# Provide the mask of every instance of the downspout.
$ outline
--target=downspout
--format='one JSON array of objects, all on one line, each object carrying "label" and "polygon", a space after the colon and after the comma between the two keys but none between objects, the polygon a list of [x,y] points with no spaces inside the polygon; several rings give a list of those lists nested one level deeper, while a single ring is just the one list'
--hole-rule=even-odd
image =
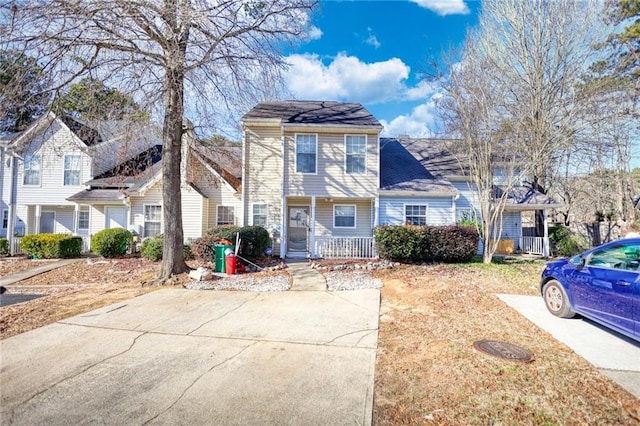
[{"label": "downspout", "polygon": [[287,249],[287,244],[288,232],[286,218],[286,205],[285,182],[285,143],[284,128],[282,124],[280,125],[281,135],[281,172],[282,176],[281,185],[281,192],[282,196],[281,203],[281,230],[280,253],[280,257],[284,259],[286,257]]},{"label": "downspout", "polygon": [[[246,149],[247,141],[246,130],[243,124],[242,138],[243,142],[242,147],[242,154],[241,162],[242,160],[241,187],[241,207],[242,211],[241,213],[242,221],[241,226],[245,226],[249,223],[248,219],[245,215],[249,210],[245,204],[247,202],[246,198],[247,190],[246,167],[247,167],[246,154]],[[267,210],[267,218],[269,217]]]},{"label": "downspout", "polygon": [[16,213],[15,208],[16,203],[17,199],[17,170],[17,157],[11,152],[10,162],[11,166],[10,193],[9,200],[8,213],[7,236],[8,241],[11,255],[15,254],[13,250],[14,244],[14,233]]}]

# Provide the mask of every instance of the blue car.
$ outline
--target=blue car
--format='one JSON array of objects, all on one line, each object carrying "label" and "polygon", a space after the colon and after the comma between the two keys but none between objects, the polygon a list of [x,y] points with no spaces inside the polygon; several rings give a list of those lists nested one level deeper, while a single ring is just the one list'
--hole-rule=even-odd
[{"label": "blue car", "polygon": [[608,243],[571,258],[549,262],[542,274],[540,289],[546,306],[551,313],[562,318],[569,318],[579,314],[640,342],[640,238],[628,238]]}]

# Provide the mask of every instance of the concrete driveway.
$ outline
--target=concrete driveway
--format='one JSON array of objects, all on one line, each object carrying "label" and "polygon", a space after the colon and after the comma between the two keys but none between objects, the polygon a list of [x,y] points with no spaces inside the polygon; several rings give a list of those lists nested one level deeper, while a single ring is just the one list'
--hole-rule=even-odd
[{"label": "concrete driveway", "polygon": [[367,425],[371,423],[380,293],[376,290],[329,292],[309,291],[268,293],[192,291],[168,289],[157,291],[0,341],[2,397],[0,424],[186,424],[242,424]]},{"label": "concrete driveway", "polygon": [[535,324],[569,347],[576,353],[584,358],[603,373],[635,396],[640,398],[640,344],[617,333],[609,330],[589,320],[578,316],[572,319],[564,319],[556,317],[547,310],[541,297],[536,296],[514,295],[500,294],[499,298]]}]

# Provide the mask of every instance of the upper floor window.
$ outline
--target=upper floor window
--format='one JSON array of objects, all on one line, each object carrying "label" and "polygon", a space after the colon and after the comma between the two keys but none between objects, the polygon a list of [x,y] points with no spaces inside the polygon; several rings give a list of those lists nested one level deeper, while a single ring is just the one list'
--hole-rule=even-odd
[{"label": "upper floor window", "polygon": [[143,237],[153,237],[161,234],[161,230],[162,208],[160,205],[144,205],[144,232]]},{"label": "upper floor window", "polygon": [[217,225],[219,226],[230,225],[234,225],[235,223],[234,208],[229,206],[218,206],[217,211]]},{"label": "upper floor window", "polygon": [[352,228],[356,227],[356,205],[334,205],[334,227]]},{"label": "upper floor window", "polygon": [[296,135],[296,173],[317,173],[317,140],[316,135],[303,134],[301,135]]},{"label": "upper floor window", "polygon": [[355,136],[351,135],[347,135],[345,138],[346,164],[346,173],[351,174],[361,174],[365,173],[366,151],[366,136],[362,135]]},{"label": "upper floor window", "polygon": [[253,225],[259,225],[265,227],[267,226],[267,204],[253,204]]},{"label": "upper floor window", "polygon": [[26,155],[24,158],[24,170],[23,185],[40,185],[41,171],[41,157],[38,155]]},{"label": "upper floor window", "polygon": [[80,155],[65,155],[64,160],[64,186],[76,186],[80,185],[80,167],[81,159]]},{"label": "upper floor window", "polygon": [[406,224],[423,226],[427,224],[427,205],[405,205],[405,222]]}]

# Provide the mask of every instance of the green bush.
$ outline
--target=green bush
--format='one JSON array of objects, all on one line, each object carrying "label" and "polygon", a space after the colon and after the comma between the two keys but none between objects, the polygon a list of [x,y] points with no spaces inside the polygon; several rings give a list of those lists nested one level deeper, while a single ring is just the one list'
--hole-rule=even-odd
[{"label": "green bush", "polygon": [[153,237],[151,238],[145,238],[142,243],[140,249],[142,257],[154,262],[160,261],[162,259],[163,249],[163,237]]},{"label": "green bush", "polygon": [[21,242],[21,247],[24,252],[31,257],[47,259],[60,258],[66,258],[79,257],[82,251],[83,243],[81,237],[75,236],[75,237],[70,234],[58,234],[45,233],[41,234],[31,234],[23,236]]},{"label": "green bush", "polygon": [[100,231],[94,235],[91,240],[91,248],[94,253],[106,258],[121,256],[125,255],[129,250],[132,245],[133,235],[128,230],[121,228],[111,228]]},{"label": "green bush", "polygon": [[9,243],[7,239],[3,237],[0,237],[0,256],[9,256],[10,254]]},{"label": "green bush", "polygon": [[573,232],[563,225],[557,224],[549,228],[549,237],[552,248],[552,253],[556,255],[569,257],[580,253],[588,249],[589,245],[585,237],[582,236]]},{"label": "green bush", "polygon": [[191,250],[194,256],[203,259],[213,262],[215,261],[215,241],[219,239],[226,239],[235,245],[238,233],[240,241],[239,253],[250,260],[256,259],[263,255],[265,251],[271,244],[271,240],[268,232],[263,226],[246,226],[241,228],[236,226],[213,227],[205,236],[194,241],[192,245]]},{"label": "green bush", "polygon": [[[154,262],[162,260],[163,256],[163,235],[158,236],[144,239],[141,245],[140,249],[142,257]],[[185,260],[193,259],[193,255],[191,251],[191,246],[186,244],[183,247],[183,255]]]},{"label": "green bush", "polygon": [[384,259],[403,262],[419,262],[423,261],[436,262],[467,262],[472,260],[477,251],[479,237],[477,231],[474,227],[453,225],[454,226],[426,226],[384,225],[375,228],[374,233],[378,255]]}]

